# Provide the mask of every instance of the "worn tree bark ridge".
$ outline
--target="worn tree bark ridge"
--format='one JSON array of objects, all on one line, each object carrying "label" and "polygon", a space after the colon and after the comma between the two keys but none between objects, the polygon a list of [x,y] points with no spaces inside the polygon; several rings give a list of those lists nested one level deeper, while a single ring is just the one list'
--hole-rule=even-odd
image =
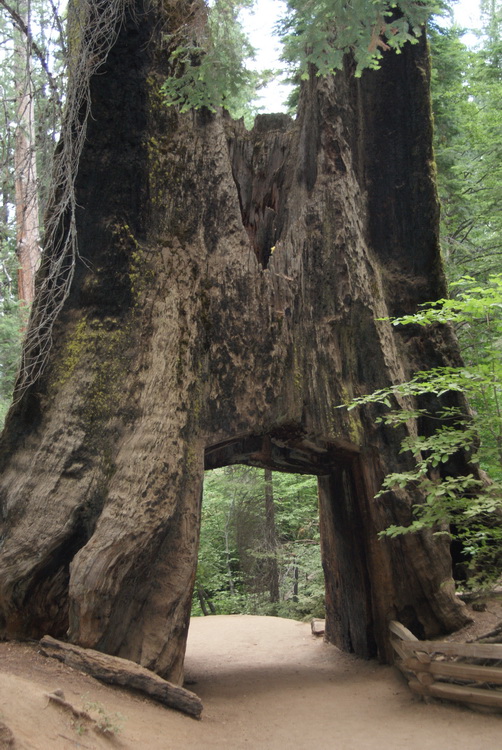
[{"label": "worn tree bark ridge", "polygon": [[[423,41],[385,59],[382,69],[354,80],[349,67],[332,79],[311,78],[303,87],[297,120],[261,115],[250,133],[220,113],[195,112],[182,115],[164,106],[159,90],[168,65],[161,39],[183,16],[186,3],[136,3],[138,12],[128,16],[106,63],[91,82],[92,114],[77,180],[79,259],[70,295],[56,326],[49,366],[10,412],[2,443],[0,583],[0,630],[3,637],[67,637],[73,643],[130,659],[177,683],[181,680],[197,554],[203,470],[236,462],[319,475],[322,546],[327,598],[326,637],[338,646],[361,655],[390,659],[386,623],[397,618],[423,639],[462,626],[468,618],[454,594],[448,543],[427,533],[379,541],[376,534],[390,523],[407,524],[415,497],[404,491],[373,500],[384,474],[408,466],[409,458],[397,452],[403,434],[374,423],[375,407],[352,412],[336,408],[349,398],[399,381],[418,369],[459,361],[456,344],[449,329],[395,331],[382,317],[413,312],[418,304],[445,294],[438,247],[438,204],[434,185],[427,51]],[[408,426],[408,430],[428,431],[426,422]]]}]

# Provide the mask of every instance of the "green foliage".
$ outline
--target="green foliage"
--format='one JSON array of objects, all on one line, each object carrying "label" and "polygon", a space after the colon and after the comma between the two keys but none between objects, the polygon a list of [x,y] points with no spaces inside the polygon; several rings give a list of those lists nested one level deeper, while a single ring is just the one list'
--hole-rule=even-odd
[{"label": "green foliage", "polygon": [[442,207],[441,229],[443,249],[448,276],[454,280],[466,274],[482,279],[499,270],[502,251],[502,217],[499,208],[502,202],[502,128],[500,120],[500,103],[502,96],[502,69],[500,63],[502,52],[501,32],[502,14],[500,0],[483,3],[484,28],[479,51],[470,50],[461,42],[462,29],[454,27],[441,27],[439,18],[428,26],[432,57],[432,93],[435,124],[435,147],[438,172],[438,184]]},{"label": "green foliage", "polygon": [[278,603],[271,603],[267,592],[251,588],[246,591],[240,612],[245,614],[258,615],[268,615],[300,620],[307,620],[313,617],[325,618],[325,601],[324,578],[321,564],[320,545],[318,540],[310,543],[306,541],[281,545],[277,552],[277,559],[280,571],[280,587],[281,595]]},{"label": "green foliage", "polygon": [[226,109],[234,118],[251,117],[256,113],[250,105],[260,85],[266,80],[268,73],[260,74],[248,68],[246,63],[254,57],[254,50],[247,38],[238,17],[241,8],[252,4],[252,0],[216,0],[207,10],[207,21],[185,25],[166,39],[169,47],[172,72],[163,85],[162,89],[167,106],[178,106],[181,112],[204,107],[213,112],[219,107]]},{"label": "green foliage", "polygon": [[[203,499],[201,539],[193,611],[194,615],[202,614],[201,597],[205,607],[219,614],[245,613],[252,614],[272,614],[287,617],[300,618],[313,615],[322,616],[324,611],[324,581],[321,567],[317,502],[317,483],[314,477],[273,472],[273,489],[275,513],[275,544],[271,547],[267,537],[265,503],[265,480],[263,470],[242,466],[230,466],[206,473]],[[269,573],[271,559],[276,562],[279,575],[279,602],[271,601]]]},{"label": "green foliage", "polygon": [[[500,484],[502,480],[502,437],[500,401],[501,361],[501,277],[493,273],[499,270],[502,252],[501,185],[501,131],[499,106],[502,94],[501,29],[502,14],[500,0],[484,0],[481,4],[483,27],[478,50],[468,49],[461,40],[463,30],[455,27],[443,28],[438,21],[429,28],[432,58],[432,89],[439,191],[442,205],[441,239],[448,277],[455,282],[450,285],[452,298],[421,312],[415,322],[422,324],[450,320],[457,331],[465,366],[457,371],[438,373],[446,377],[445,385],[464,390],[473,409],[469,417],[456,415],[458,430],[464,429],[474,456],[496,483],[488,488],[472,483],[472,476],[459,480],[458,492],[445,485],[445,493],[428,504],[429,525],[433,524],[434,508],[444,517],[461,515],[469,521],[467,529],[457,529],[465,550],[474,556],[478,569],[483,565],[495,572],[500,569],[500,559],[494,561],[496,544],[500,545]],[[464,503],[463,509],[456,508],[460,497]],[[472,484],[461,489],[460,480]],[[451,432],[452,448],[455,435],[454,428]],[[476,433],[479,437],[479,449],[476,443]]]},{"label": "green foliage", "polygon": [[[416,43],[429,16],[437,6],[432,0],[402,0],[398,3],[381,0],[352,0],[351,4],[339,0],[287,0],[286,16],[277,25],[284,46],[283,57],[295,82],[308,77],[310,67],[314,66],[318,76],[331,75],[342,68],[344,55],[351,52],[356,63],[355,75],[360,76],[365,68],[378,69],[385,50],[393,50],[398,54],[406,43]],[[234,118],[244,116],[250,125],[255,112],[250,105],[258,89],[272,75],[270,70],[261,75],[247,68],[246,62],[254,57],[254,52],[239,21],[240,8],[252,6],[254,0],[214,0],[207,9],[207,20],[196,17],[167,38],[172,70],[163,87],[166,104],[178,106],[182,112],[205,107],[212,111],[219,107],[227,109]]]},{"label": "green foliage", "polygon": [[429,16],[436,6],[430,2],[419,2],[412,0],[402,0],[398,3],[381,0],[353,0],[349,3],[339,0],[287,0],[288,11],[286,17],[278,26],[284,42],[284,59],[300,72],[301,78],[308,78],[310,65],[314,66],[318,76],[331,75],[342,68],[344,55],[349,52],[353,54],[356,66],[355,76],[360,76],[365,68],[377,69],[385,51],[392,49],[399,53],[405,43],[416,43]]},{"label": "green foliage", "polygon": [[[437,533],[446,533],[450,525],[472,559],[474,569],[481,560],[486,572],[496,578],[501,572],[500,548],[502,537],[502,275],[493,275],[483,287],[470,277],[464,278],[454,286],[460,289],[456,298],[440,300],[425,306],[416,314],[393,320],[394,325],[433,325],[449,323],[467,330],[481,345],[472,360],[461,367],[443,367],[416,373],[410,380],[356,399],[349,404],[349,409],[368,404],[382,404],[388,407],[407,398],[409,406],[391,410],[377,420],[394,427],[404,424],[412,418],[428,417],[438,421],[438,428],[430,435],[412,435],[402,442],[401,453],[412,453],[414,467],[406,472],[388,474],[377,497],[399,488],[418,490],[426,500],[414,506],[414,521],[408,526],[391,526],[384,533],[390,536],[431,528]],[[472,409],[444,406],[433,414],[408,400],[434,393],[439,399],[450,392],[461,392],[468,396]],[[465,475],[449,474],[449,463],[461,449],[466,451],[473,463],[479,462],[495,481],[489,481],[472,473]]]},{"label": "green foliage", "polygon": [[23,330],[27,323],[29,310],[21,305],[17,299],[17,277],[18,263],[15,251],[15,244],[13,236],[13,228],[6,219],[4,224],[0,226],[3,237],[0,243],[0,430],[2,426],[9,407],[20,361]]},{"label": "green foliage", "polygon": [[482,466],[496,481],[502,481],[502,360],[501,356],[502,340],[502,275],[491,275],[481,286],[473,277],[465,277],[449,286],[456,295],[453,299],[441,300],[424,308],[414,316],[409,316],[399,319],[395,324],[417,323],[423,325],[439,322],[450,322],[455,325],[461,344],[466,367],[454,368],[442,368],[427,374],[428,387],[433,388],[440,394],[448,390],[458,390],[466,394],[474,411],[476,428],[481,437],[481,447],[479,457]]},{"label": "green foliage", "polygon": [[[84,705],[84,710],[90,712],[95,723],[95,729],[101,733],[108,736],[116,736],[121,732],[123,727],[124,717],[119,711],[112,714],[108,713],[100,702],[87,700]],[[78,734],[85,732],[85,727],[82,723],[75,727]]]},{"label": "green foliage", "polygon": [[18,371],[23,333],[23,325],[27,318],[27,312],[21,308],[18,302],[13,300],[4,301],[3,308],[0,312],[0,428],[4,421],[11,399],[16,377]]}]

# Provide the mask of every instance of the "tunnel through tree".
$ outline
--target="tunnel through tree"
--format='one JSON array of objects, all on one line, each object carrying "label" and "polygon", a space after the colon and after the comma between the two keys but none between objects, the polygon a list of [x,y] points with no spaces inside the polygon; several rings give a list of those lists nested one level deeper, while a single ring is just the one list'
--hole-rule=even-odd
[{"label": "tunnel through tree", "polygon": [[[445,294],[438,249],[438,206],[433,176],[427,52],[424,40],[384,59],[382,70],[354,78],[350,60],[337,77],[311,77],[302,87],[297,120],[261,116],[252,132],[218,111],[180,112],[164,106],[160,90],[168,69],[163,36],[184,21],[191,3],[128,3],[108,57],[90,81],[91,110],[75,183],[75,224],[64,214],[54,245],[47,248],[39,282],[47,278],[66,232],[77,231],[79,250],[73,278],[64,263],[59,267],[71,291],[56,316],[48,364],[19,396],[8,417],[2,443],[0,586],[0,627],[3,637],[67,636],[73,642],[132,659],[176,681],[181,679],[197,554],[203,469],[229,464],[239,456],[254,465],[272,469],[305,470],[320,477],[323,563],[327,584],[327,636],[334,644],[362,655],[388,659],[387,620],[399,619],[422,637],[461,627],[467,618],[454,594],[448,543],[427,533],[379,541],[376,534],[390,523],[407,524],[416,496],[404,491],[375,502],[383,475],[408,464],[398,447],[405,431],[428,429],[426,423],[409,424],[400,435],[375,422],[376,406],[349,413],[336,408],[350,397],[400,381],[412,371],[459,361],[456,343],[448,328],[402,333],[381,318],[414,311],[420,303]],[[95,24],[105,5],[91,1],[78,21]],[[31,324],[40,326],[44,300],[38,299]],[[458,472],[467,468],[459,455]],[[74,43],[85,44],[85,32]]]}]

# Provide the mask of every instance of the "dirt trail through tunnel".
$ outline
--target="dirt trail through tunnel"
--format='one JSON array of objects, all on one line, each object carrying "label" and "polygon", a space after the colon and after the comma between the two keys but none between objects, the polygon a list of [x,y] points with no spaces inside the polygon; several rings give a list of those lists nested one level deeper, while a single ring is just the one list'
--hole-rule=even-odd
[{"label": "dirt trail through tunnel", "polygon": [[502,717],[478,714],[466,709],[437,703],[428,706],[413,697],[405,682],[394,668],[351,656],[312,636],[308,624],[278,618],[241,616],[219,616],[193,619],[189,636],[185,678],[196,681],[192,688],[204,701],[205,741],[190,746],[197,749],[227,747],[233,750],[313,750],[465,750],[483,747],[502,748]]},{"label": "dirt trail through tunnel", "polygon": [[[428,706],[414,698],[396,669],[350,656],[312,636],[308,624],[271,617],[217,616],[192,619],[186,663],[186,678],[205,703],[202,721],[194,720],[116,688],[112,688],[37,653],[35,646],[0,642],[0,719],[14,732],[17,750],[69,750],[73,748],[132,750],[221,750],[463,750],[485,747],[497,750],[502,747],[502,716],[479,714],[456,706],[436,703]],[[89,703],[100,706],[108,717],[121,713],[122,732],[109,740],[90,731],[83,733],[60,708],[48,703],[46,692],[62,688],[67,701],[80,708]]]}]

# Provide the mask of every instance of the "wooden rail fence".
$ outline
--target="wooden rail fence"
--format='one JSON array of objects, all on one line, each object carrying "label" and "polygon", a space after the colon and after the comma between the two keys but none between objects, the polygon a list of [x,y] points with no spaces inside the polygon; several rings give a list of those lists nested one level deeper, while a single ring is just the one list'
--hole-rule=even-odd
[{"label": "wooden rail fence", "polygon": [[440,641],[420,641],[405,627],[397,621],[391,621],[389,625],[392,645],[396,655],[395,665],[403,672],[411,689],[419,695],[469,704],[474,707],[483,706],[502,711],[502,644],[459,643]]}]

